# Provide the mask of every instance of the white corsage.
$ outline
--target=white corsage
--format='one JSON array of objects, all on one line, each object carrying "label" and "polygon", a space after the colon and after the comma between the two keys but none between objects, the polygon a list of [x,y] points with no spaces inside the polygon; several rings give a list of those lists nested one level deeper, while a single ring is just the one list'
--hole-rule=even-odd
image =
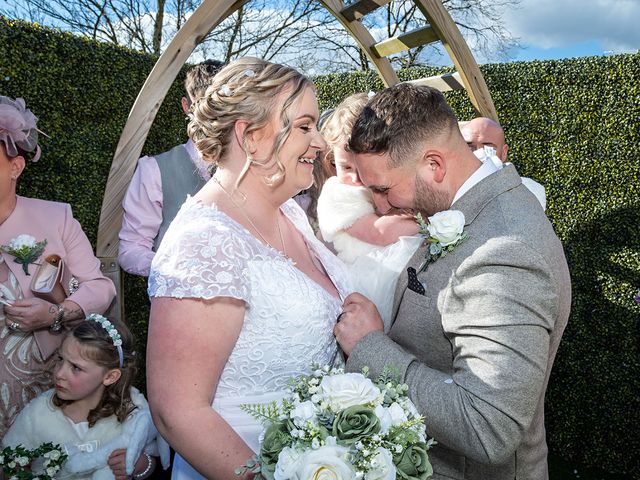
[{"label": "white corsage", "polygon": [[416,216],[416,220],[419,226],[419,233],[424,236],[429,247],[425,256],[425,261],[419,270],[423,271],[428,264],[446,255],[470,237],[464,232],[465,218],[463,212],[456,210],[448,210],[439,212],[428,218],[428,222],[425,222],[420,212]]},{"label": "white corsage", "polygon": [[23,270],[26,275],[30,275],[28,271],[28,265],[34,263],[42,254],[47,243],[46,239],[39,242],[31,235],[21,234],[10,241],[8,245],[4,245],[0,246],[0,249],[6,253],[15,257],[14,261],[22,265]]}]

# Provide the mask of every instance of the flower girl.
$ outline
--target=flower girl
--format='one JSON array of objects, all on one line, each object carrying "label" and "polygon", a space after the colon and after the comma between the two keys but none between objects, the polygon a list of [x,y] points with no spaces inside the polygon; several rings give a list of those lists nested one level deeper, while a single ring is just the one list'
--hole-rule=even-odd
[{"label": "flower girl", "polygon": [[[153,472],[156,462],[154,456],[161,455],[164,464],[168,463],[168,446],[158,435],[153,425],[146,400],[132,385],[136,371],[136,360],[133,348],[133,337],[124,324],[110,321],[98,314],[93,314],[70,331],[59,349],[54,375],[55,389],[44,392],[28,404],[20,413],[3,440],[3,446],[16,447],[20,444],[27,449],[36,449],[45,443],[58,444],[69,457],[54,478],[65,479],[129,479],[144,479]],[[36,461],[31,467],[36,474],[40,467]]]},{"label": "flower girl", "polygon": [[387,332],[390,326],[392,306],[397,279],[411,256],[424,240],[418,235],[418,225],[413,216],[398,214],[378,215],[372,194],[360,181],[352,155],[346,147],[354,123],[368,101],[368,94],[358,93],[345,98],[328,118],[321,131],[329,148],[324,160],[335,164],[336,176],[328,179],[324,184],[318,200],[318,221],[323,241],[332,243],[338,257],[346,263],[356,292],[363,294],[376,304]]}]

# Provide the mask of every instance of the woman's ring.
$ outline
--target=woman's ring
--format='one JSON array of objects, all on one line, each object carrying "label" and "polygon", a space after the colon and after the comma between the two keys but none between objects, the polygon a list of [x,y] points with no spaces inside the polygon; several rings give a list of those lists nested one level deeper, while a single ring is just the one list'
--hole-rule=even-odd
[{"label": "woman's ring", "polygon": [[8,328],[15,331],[19,329],[20,325],[18,322],[12,321],[8,324]]},{"label": "woman's ring", "polygon": [[336,323],[339,323],[342,317],[342,316],[346,314],[347,313],[343,311],[337,316],[336,321]]}]

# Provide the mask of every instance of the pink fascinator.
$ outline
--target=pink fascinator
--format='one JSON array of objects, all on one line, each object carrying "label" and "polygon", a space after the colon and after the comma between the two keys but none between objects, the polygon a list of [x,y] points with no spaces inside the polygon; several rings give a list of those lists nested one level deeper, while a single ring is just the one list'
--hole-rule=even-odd
[{"label": "pink fascinator", "polygon": [[18,147],[26,152],[35,152],[32,161],[35,162],[40,158],[41,151],[38,143],[38,131],[36,124],[38,119],[31,111],[26,108],[24,99],[20,98],[13,100],[5,96],[0,96],[0,139],[5,145],[9,157],[14,157],[19,155]]}]

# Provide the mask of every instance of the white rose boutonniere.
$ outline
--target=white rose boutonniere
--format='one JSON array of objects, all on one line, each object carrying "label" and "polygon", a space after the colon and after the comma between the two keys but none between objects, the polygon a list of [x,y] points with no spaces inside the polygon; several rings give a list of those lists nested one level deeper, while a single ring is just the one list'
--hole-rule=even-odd
[{"label": "white rose boutonniere", "polygon": [[456,210],[449,210],[436,213],[429,217],[426,223],[419,212],[416,216],[416,221],[418,222],[420,234],[424,236],[429,246],[421,271],[430,263],[446,255],[470,237],[464,232],[465,218],[463,212]]},{"label": "white rose boutonniere", "polygon": [[25,234],[21,234],[10,241],[8,245],[4,245],[0,246],[0,249],[4,252],[15,257],[14,260],[17,263],[22,264],[22,268],[26,275],[30,275],[28,271],[28,265],[34,263],[42,254],[47,243],[46,239],[39,242],[32,236]]}]

